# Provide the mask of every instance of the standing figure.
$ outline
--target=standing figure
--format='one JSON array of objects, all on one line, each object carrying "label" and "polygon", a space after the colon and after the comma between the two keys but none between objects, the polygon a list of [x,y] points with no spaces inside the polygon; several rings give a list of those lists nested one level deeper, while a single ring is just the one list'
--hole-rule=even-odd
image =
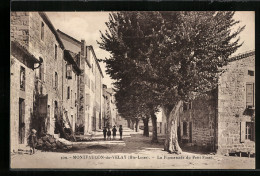
[{"label": "standing figure", "polygon": [[113,138],[114,140],[116,136],[116,132],[117,130],[115,125],[112,130],[113,132]]},{"label": "standing figure", "polygon": [[106,138],[107,130],[105,126],[103,130],[104,140],[106,140]]},{"label": "standing figure", "polygon": [[31,150],[31,154],[34,154],[35,152],[35,148],[37,144],[37,139],[36,132],[38,132],[34,129],[32,129],[32,131],[29,137],[29,145],[31,149],[29,150]]},{"label": "standing figure", "polygon": [[121,124],[119,130],[120,136],[120,140],[122,140],[122,137],[123,129]]},{"label": "standing figure", "polygon": [[108,136],[107,139],[110,140],[111,140],[111,133],[110,128],[108,128],[107,135]]}]

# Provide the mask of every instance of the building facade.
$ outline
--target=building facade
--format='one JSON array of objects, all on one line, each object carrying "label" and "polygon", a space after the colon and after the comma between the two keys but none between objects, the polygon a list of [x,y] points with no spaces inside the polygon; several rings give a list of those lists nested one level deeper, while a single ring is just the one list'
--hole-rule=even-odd
[{"label": "building facade", "polygon": [[16,151],[20,148],[24,148],[27,143],[27,139],[30,133],[30,120],[33,114],[33,101],[34,79],[34,65],[39,64],[39,60],[34,56],[22,45],[16,41],[11,41],[11,65],[10,70],[11,74],[10,83],[10,123],[11,127],[10,133],[11,151]]},{"label": "building facade", "polygon": [[77,93],[78,99],[77,103],[78,105],[78,114],[76,120],[75,118],[76,124],[75,128],[77,133],[84,134],[93,133],[91,132],[102,128],[101,121],[102,107],[101,109],[102,103],[102,81],[103,75],[96,56],[94,50],[92,46],[86,46],[85,40],[79,41],[72,37],[59,30],[57,30],[58,33],[65,46],[66,50],[71,53],[73,53],[78,58],[77,62],[79,67],[81,71],[78,77],[78,95]]},{"label": "building facade", "polygon": [[217,90],[208,96],[200,97],[189,103],[184,103],[180,111],[179,124],[181,142],[186,143],[190,143],[194,145],[205,147],[211,151],[216,151],[221,154],[228,154],[237,152],[254,153],[255,149],[255,103],[255,51],[247,52],[231,58],[233,61],[223,68],[225,71],[220,76]]},{"label": "building facade", "polygon": [[63,67],[63,95],[65,100],[63,104],[63,117],[65,117],[67,122],[66,124],[66,128],[70,128],[74,132],[75,132],[76,126],[76,121],[78,117],[78,96],[79,92],[78,88],[79,76],[81,72],[79,65],[79,58],[80,58],[79,54],[76,54],[68,50],[64,50],[64,57],[65,61]]},{"label": "building facade", "polygon": [[62,68],[59,66],[62,65],[63,59],[63,45],[58,37],[57,33],[52,24],[45,13],[41,12],[11,12],[11,41],[16,41],[22,44],[28,51],[30,53],[35,56],[40,63],[37,69],[33,70],[34,78],[27,78],[33,80],[34,84],[29,90],[32,94],[33,101],[31,122],[33,127],[40,133],[45,133],[54,134],[55,128],[55,122],[60,117],[58,114],[61,108],[62,96]]}]

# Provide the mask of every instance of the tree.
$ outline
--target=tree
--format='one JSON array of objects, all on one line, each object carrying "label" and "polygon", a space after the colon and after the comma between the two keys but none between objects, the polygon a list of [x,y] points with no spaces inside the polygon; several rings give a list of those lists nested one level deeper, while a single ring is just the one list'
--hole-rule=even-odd
[{"label": "tree", "polygon": [[[104,49],[110,52],[112,56],[110,59],[106,59],[107,68],[106,72],[114,79],[116,79],[115,86],[118,90],[127,89],[131,88],[132,96],[139,97],[137,101],[131,101],[138,104],[139,104],[138,108],[143,107],[150,109],[149,110],[148,117],[151,116],[154,123],[152,123],[156,125],[156,118],[155,114],[158,110],[158,103],[154,101],[155,97],[153,94],[152,89],[148,88],[151,86],[149,82],[143,79],[150,79],[149,74],[146,68],[148,65],[146,57],[142,56],[143,52],[141,50],[147,50],[146,40],[150,40],[153,38],[144,39],[144,33],[147,33],[148,28],[151,34],[150,26],[142,26],[142,31],[137,18],[144,22],[146,19],[145,14],[139,13],[119,12],[121,13],[114,13],[110,14],[110,19],[106,24],[108,28],[109,32],[107,30],[104,35],[101,33],[102,42],[97,42],[100,44],[100,48]],[[152,142],[157,142],[157,127],[154,126]],[[138,41],[137,39],[141,38],[143,42]],[[143,106],[139,106],[141,104],[146,104]],[[141,100],[144,103],[140,103]],[[143,108],[142,111],[146,110]],[[121,103],[125,103],[125,101]]]},{"label": "tree", "polygon": [[[237,50],[243,43],[239,43],[238,36],[245,26],[233,30],[234,25],[240,22],[233,19],[234,12],[217,12],[212,11],[208,12],[126,12],[114,13],[107,24],[110,34],[107,30],[104,35],[101,33],[102,42],[99,43],[101,48],[105,49],[111,53],[112,57],[106,60],[108,72],[113,79],[119,80],[115,83],[120,88],[132,84],[139,85],[144,90],[142,94],[147,100],[146,104],[156,111],[158,106],[162,107],[166,116],[167,124],[167,132],[164,149],[169,152],[181,153],[182,151],[178,144],[177,129],[177,119],[179,110],[183,102],[188,101],[200,95],[206,94],[216,88],[220,70],[219,68],[227,64],[229,56]],[[129,77],[129,79],[124,78]]]},{"label": "tree", "polygon": [[[142,103],[141,97],[136,94],[136,91],[133,86],[130,86],[126,88],[128,89],[120,89],[117,91],[116,92],[115,96],[118,110],[121,116],[128,120],[130,120],[136,124],[136,131],[138,131],[139,123],[140,120],[142,120],[145,122],[146,122],[149,117],[149,116],[145,115],[149,112],[147,112],[147,108],[145,108],[145,104],[144,102]],[[144,124],[145,128],[144,132],[144,136],[149,136],[148,125],[148,123],[145,123]]]}]

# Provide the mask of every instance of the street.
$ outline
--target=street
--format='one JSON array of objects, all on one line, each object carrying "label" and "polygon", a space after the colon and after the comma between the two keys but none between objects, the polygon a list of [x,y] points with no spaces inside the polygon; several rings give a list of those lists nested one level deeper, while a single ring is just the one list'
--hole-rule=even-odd
[{"label": "street", "polygon": [[171,154],[163,151],[163,140],[161,136],[158,137],[160,143],[154,144],[151,143],[151,137],[142,137],[142,131],[136,132],[130,129],[126,129],[123,137],[123,141],[119,140],[119,135],[116,140],[106,141],[97,139],[101,133],[98,133],[93,141],[87,142],[73,142],[73,148],[68,152],[63,153],[59,152],[43,152],[38,150],[35,155],[21,154],[16,154],[11,156],[11,168],[63,168],[69,169],[71,168],[80,169],[133,169],[137,168],[142,169],[255,169],[255,158],[216,155],[208,153],[202,153],[187,151],[184,150],[181,155]]}]

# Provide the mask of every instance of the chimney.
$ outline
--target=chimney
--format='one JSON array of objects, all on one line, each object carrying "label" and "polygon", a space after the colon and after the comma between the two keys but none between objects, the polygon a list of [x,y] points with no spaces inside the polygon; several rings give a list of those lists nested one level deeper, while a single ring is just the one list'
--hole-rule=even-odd
[{"label": "chimney", "polygon": [[84,58],[86,55],[86,46],[85,41],[83,38],[81,41],[81,54]]}]

